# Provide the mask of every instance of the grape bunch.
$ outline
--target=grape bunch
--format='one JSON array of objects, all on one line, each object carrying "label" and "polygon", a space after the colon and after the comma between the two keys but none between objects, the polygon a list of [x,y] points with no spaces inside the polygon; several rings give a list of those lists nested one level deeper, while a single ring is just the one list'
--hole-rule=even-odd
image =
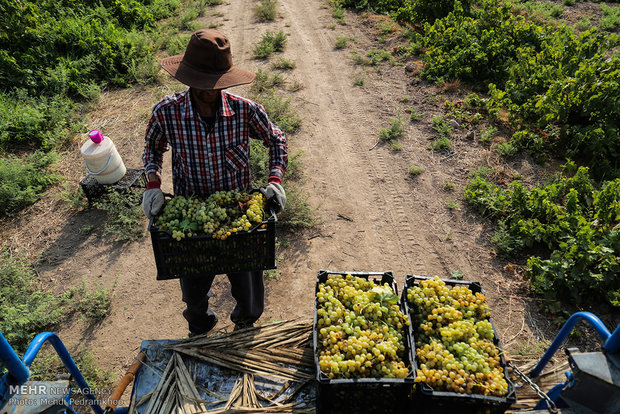
[{"label": "grape bunch", "polygon": [[412,312],[412,320],[416,342],[416,354],[419,364],[415,382],[423,382],[438,390],[503,397],[508,393],[508,385],[501,362],[501,351],[494,343],[495,334],[489,318],[490,312],[484,295],[478,292],[474,293],[466,287],[456,285],[451,288],[443,281],[436,277],[432,279],[419,281],[419,285],[411,287],[407,290],[407,300]]},{"label": "grape bunch", "polygon": [[248,194],[236,190],[215,192],[205,200],[194,197],[185,198],[180,196],[176,196],[168,200],[162,211],[155,221],[156,227],[170,232],[175,240],[179,241],[184,238],[199,234],[207,234],[216,239],[224,240],[234,233],[250,230],[254,225],[262,222],[265,216],[265,201],[263,195],[259,192]]},{"label": "grape bunch", "polygon": [[318,357],[320,370],[331,378],[405,378],[410,372],[404,361],[405,347],[405,327],[409,325],[408,319],[400,310],[397,297],[388,284],[380,286],[373,281],[347,274],[348,275],[330,275],[324,283],[318,283],[317,302]]}]

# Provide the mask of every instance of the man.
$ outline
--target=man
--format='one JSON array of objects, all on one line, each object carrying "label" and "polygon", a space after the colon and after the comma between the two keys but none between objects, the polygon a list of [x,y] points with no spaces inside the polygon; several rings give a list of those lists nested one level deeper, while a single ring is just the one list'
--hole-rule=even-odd
[{"label": "man", "polygon": [[[175,195],[207,197],[218,190],[248,190],[250,182],[249,163],[250,149],[249,136],[263,140],[264,145],[269,147],[270,173],[267,187],[263,190],[268,203],[276,207],[276,211],[283,209],[286,202],[285,192],[280,184],[286,169],[288,157],[285,134],[270,121],[263,107],[252,101],[225,91],[226,88],[252,82],[255,74],[233,66],[229,40],[217,31],[204,29],[193,34],[184,53],[166,58],[160,64],[173,77],[189,87],[187,90],[167,96],[155,105],[146,133],[143,160],[148,182],[141,206],[149,219],[160,211],[164,203],[164,197],[160,188],[163,153],[172,147],[172,180]],[[264,307],[263,271],[227,274],[231,284],[231,294],[237,303],[230,317],[236,328],[251,326],[261,315]],[[183,314],[189,325],[190,335],[205,334],[217,324],[217,317],[208,305],[210,290],[215,275],[180,279],[183,300],[187,306]]]}]

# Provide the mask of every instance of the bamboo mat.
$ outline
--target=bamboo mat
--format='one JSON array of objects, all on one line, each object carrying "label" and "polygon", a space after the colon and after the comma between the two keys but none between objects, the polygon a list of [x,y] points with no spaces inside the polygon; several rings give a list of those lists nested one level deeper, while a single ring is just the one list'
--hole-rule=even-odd
[{"label": "bamboo mat", "polygon": [[[159,380],[153,390],[131,403],[130,414],[178,414],[269,413],[278,414],[282,413],[315,414],[315,396],[311,383],[315,377],[315,365],[312,344],[312,324],[308,322],[285,321],[231,332],[221,332],[179,341],[168,341],[162,347],[168,357],[157,373]],[[233,375],[234,384],[226,394],[218,389],[205,388],[196,382],[196,367],[201,364],[220,367]],[[516,389],[517,401],[506,413],[512,414],[532,410],[539,400],[538,394],[508,369]],[[568,363],[552,360],[536,382],[543,391],[547,392],[554,386],[567,380],[563,373],[569,369]],[[256,378],[266,378],[281,385],[279,390],[268,393],[258,391]],[[512,360],[522,372],[528,373],[539,360],[520,361],[516,358]],[[304,387],[312,389],[311,394],[300,395]],[[201,394],[209,397],[208,401],[202,399]],[[136,407],[147,407],[138,411]]]}]

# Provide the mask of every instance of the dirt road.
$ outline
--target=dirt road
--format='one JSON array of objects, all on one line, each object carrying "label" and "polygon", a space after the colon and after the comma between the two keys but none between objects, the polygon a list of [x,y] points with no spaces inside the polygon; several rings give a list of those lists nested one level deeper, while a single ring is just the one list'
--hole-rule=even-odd
[{"label": "dirt road", "polygon": [[[523,282],[502,268],[506,264],[493,257],[483,221],[469,211],[460,199],[469,172],[495,157],[489,150],[460,137],[466,132],[455,128],[453,150],[449,153],[434,153],[427,148],[436,136],[430,126],[432,115],[444,115],[443,101],[455,92],[443,91],[422,82],[402,65],[355,66],[351,55],[378,48],[390,51],[398,40],[398,32],[389,33],[384,44],[377,41],[381,17],[345,14],[345,24],[338,24],[325,0],[279,0],[278,18],[272,23],[257,23],[253,11],[254,2],[233,1],[213,8],[201,21],[221,23],[218,29],[230,37],[235,64],[250,70],[269,69],[269,62],[253,60],[253,48],[266,30],[287,32],[288,40],[283,56],[297,65],[288,75],[290,82],[299,81],[305,88],[290,93],[291,101],[304,120],[300,131],[289,138],[292,153],[303,151],[305,180],[303,187],[321,220],[317,228],[296,234],[279,259],[279,278],[267,281],[267,307],[261,322],[294,318],[312,319],[317,270],[393,271],[400,289],[406,274],[449,276],[451,271],[460,270],[466,280],[481,281],[489,299],[499,336],[510,350],[544,335],[544,328],[537,328],[525,299],[518,291]],[[59,331],[62,338],[74,349],[83,345],[93,351],[102,367],[120,372],[131,363],[143,339],[180,338],[187,334],[178,281],[155,281],[155,266],[149,237],[124,246],[101,236],[102,213],[92,210],[77,212],[68,210],[63,203],[51,198],[35,205],[5,232],[9,244],[41,255],[38,270],[43,282],[59,290],[78,284],[82,279],[115,288],[111,314],[100,325],[90,326],[78,318]],[[115,142],[128,167],[141,168],[143,135],[151,108],[163,95],[183,88],[181,84],[168,80],[159,87],[105,93],[88,126],[104,130]],[[220,317],[218,328],[226,327],[233,305],[226,277],[215,279],[213,304]],[[406,134],[399,140],[403,150],[393,151],[384,143],[377,144],[380,129],[390,126],[392,118],[399,116],[406,118]],[[78,183],[83,170],[77,149],[66,156],[61,164],[68,179]],[[518,166],[505,165],[506,172],[517,166],[525,179],[535,169],[523,160]],[[408,123],[407,107],[424,114],[420,122]],[[335,49],[336,38],[343,36],[350,38],[347,48]],[[412,178],[407,169],[413,164],[424,168],[423,174]],[[44,221],[31,219],[41,213],[55,218]],[[171,190],[170,175],[165,176],[164,190]],[[248,87],[238,87],[231,90],[244,96]],[[88,223],[99,224],[95,231],[84,231]],[[355,77],[364,79],[363,86],[352,86]],[[454,191],[444,190],[446,180],[454,185]]]}]

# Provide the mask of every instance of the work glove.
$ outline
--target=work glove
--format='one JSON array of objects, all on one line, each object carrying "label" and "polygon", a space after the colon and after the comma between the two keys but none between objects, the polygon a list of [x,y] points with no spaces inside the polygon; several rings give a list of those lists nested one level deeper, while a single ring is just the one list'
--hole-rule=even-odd
[{"label": "work glove", "polygon": [[142,201],[142,210],[149,220],[160,212],[164,204],[164,194],[160,188],[154,188],[144,191]]},{"label": "work glove", "polygon": [[277,183],[273,182],[269,183],[267,187],[262,189],[261,191],[265,197],[267,202],[267,206],[271,207],[278,213],[283,210],[286,204],[286,197],[285,192],[282,186]]}]

